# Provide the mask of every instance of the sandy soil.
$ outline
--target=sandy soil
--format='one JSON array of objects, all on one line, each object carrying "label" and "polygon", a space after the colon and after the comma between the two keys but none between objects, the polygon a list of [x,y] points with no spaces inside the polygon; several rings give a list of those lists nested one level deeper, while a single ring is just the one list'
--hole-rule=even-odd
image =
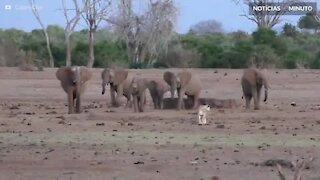
[{"label": "sandy soil", "polygon": [[[83,98],[84,113],[75,115],[67,115],[66,96],[55,77],[55,69],[47,69],[43,72],[21,72],[14,68],[0,68],[0,178],[5,180],[26,179],[60,179],[113,179],[117,180],[128,179],[198,179],[210,179],[215,176],[225,180],[241,179],[246,180],[263,180],[278,179],[275,167],[267,167],[259,165],[267,159],[276,158],[294,160],[311,156],[316,157],[310,167],[303,172],[306,180],[320,180],[320,162],[318,158],[320,154],[320,77],[320,71],[304,70],[270,70],[266,72],[271,86],[268,104],[262,104],[262,109],[258,111],[250,110],[246,111],[242,106],[236,109],[213,109],[209,114],[209,124],[205,126],[198,126],[195,111],[154,110],[149,96],[146,113],[135,113],[130,109],[109,107],[109,93],[101,96],[101,84],[100,73],[103,69],[95,69],[93,78],[89,82]],[[243,70],[229,70],[219,69],[217,73],[212,70],[193,70],[200,75],[204,88],[202,97],[227,98],[233,98],[244,104],[241,96],[240,77]],[[136,70],[129,73],[149,78],[161,78],[164,70]],[[291,170],[283,169],[288,176],[293,174]],[[290,106],[291,101],[296,102],[297,106]]]}]

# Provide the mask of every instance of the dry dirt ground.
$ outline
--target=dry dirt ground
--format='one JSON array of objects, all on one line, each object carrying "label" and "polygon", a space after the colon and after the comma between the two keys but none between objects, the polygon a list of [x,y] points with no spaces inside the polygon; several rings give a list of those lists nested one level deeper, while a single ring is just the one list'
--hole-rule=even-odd
[{"label": "dry dirt ground", "polygon": [[[162,179],[166,180],[177,179],[210,179],[215,176],[223,180],[262,180],[279,179],[275,167],[261,167],[260,163],[268,159],[275,158],[294,160],[311,156],[315,158],[311,165],[303,173],[306,180],[320,180],[320,147],[320,71],[304,70],[270,70],[266,72],[271,86],[268,104],[262,104],[262,110],[244,110],[243,105],[235,109],[213,109],[209,114],[209,124],[205,126],[198,126],[195,111],[154,110],[149,96],[146,112],[137,114],[131,109],[108,107],[109,93],[102,97],[100,73],[103,69],[95,69],[93,78],[89,82],[83,98],[84,113],[75,115],[67,115],[66,96],[55,77],[55,69],[46,69],[42,72],[21,72],[14,68],[0,68],[0,180],[69,179],[77,180],[98,179],[112,179],[116,180],[129,179]],[[202,96],[224,99],[233,98],[244,104],[241,96],[240,77],[243,70],[231,70],[219,69],[216,73],[211,69],[193,71],[201,77],[204,88]],[[135,70],[130,73],[149,78],[161,78],[164,70]],[[284,169],[286,174],[293,175],[292,170]],[[296,106],[289,105],[292,101],[296,102]]]}]

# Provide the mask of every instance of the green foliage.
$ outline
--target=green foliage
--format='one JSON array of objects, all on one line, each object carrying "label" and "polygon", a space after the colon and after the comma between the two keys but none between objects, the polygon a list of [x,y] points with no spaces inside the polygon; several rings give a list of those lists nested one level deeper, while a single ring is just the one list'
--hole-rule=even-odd
[{"label": "green foliage", "polygon": [[251,53],[250,62],[251,64],[256,66],[257,67],[262,68],[271,67],[275,65],[280,61],[280,57],[276,54],[273,48],[269,46],[264,44],[260,44],[255,46],[252,55]]},{"label": "green foliage", "polygon": [[284,23],[286,24],[283,26],[282,34],[286,36],[292,37],[296,37],[297,36],[299,32],[297,31],[296,26],[293,25],[288,23]]},{"label": "green foliage", "polygon": [[312,61],[310,64],[310,68],[313,69],[320,69],[320,51],[319,51],[316,56]]},{"label": "green foliage", "polygon": [[284,67],[291,69],[293,69],[299,67],[307,67],[309,66],[310,58],[309,54],[304,51],[301,49],[295,49],[288,52],[287,57],[284,62]]},{"label": "green foliage", "polygon": [[[299,32],[296,27],[290,24],[285,24],[282,33],[278,34],[274,31],[267,29],[259,29],[251,34],[240,31],[229,33],[208,33],[204,35],[197,35],[193,33],[183,34],[178,35],[170,42],[168,50],[162,53],[160,57],[153,64],[141,63],[129,63],[127,55],[126,45],[122,41],[118,40],[114,34],[105,30],[98,30],[95,35],[95,62],[94,67],[102,67],[119,66],[133,68],[147,68],[151,67],[160,68],[174,67],[217,68],[245,68],[253,64],[257,66],[264,67],[293,68],[320,68],[320,36],[316,34]],[[26,32],[16,29],[0,29],[0,66],[18,66],[20,61],[17,57],[23,49],[24,52],[33,52],[28,61],[35,61],[44,66],[48,66],[48,57],[44,35],[42,29],[35,29],[30,32]],[[72,33],[71,37],[72,61],[72,65],[86,65],[88,58],[88,37],[87,30],[83,30]],[[47,27],[50,37],[50,41],[53,55],[57,66],[65,66],[65,58],[64,29],[56,25],[51,25]],[[146,55],[146,59],[151,58]]]},{"label": "green foliage", "polygon": [[250,54],[252,53],[253,49],[253,43],[249,40],[240,40],[234,43],[236,44],[230,50],[226,51],[224,56],[224,60],[228,62],[230,67],[235,68],[245,68],[248,66],[249,62]]},{"label": "green foliage", "polygon": [[275,31],[265,28],[261,28],[256,31],[252,33],[253,40],[254,44],[259,45],[266,45],[272,48],[273,48],[274,52],[279,55],[282,55],[286,53],[287,49],[285,42],[284,42],[281,37],[280,39],[277,35]]},{"label": "green foliage", "polygon": [[304,16],[303,16],[299,19],[298,26],[301,29],[303,29],[314,30],[316,33],[319,28],[320,30],[320,23],[317,21],[316,20],[313,15],[306,15]]}]

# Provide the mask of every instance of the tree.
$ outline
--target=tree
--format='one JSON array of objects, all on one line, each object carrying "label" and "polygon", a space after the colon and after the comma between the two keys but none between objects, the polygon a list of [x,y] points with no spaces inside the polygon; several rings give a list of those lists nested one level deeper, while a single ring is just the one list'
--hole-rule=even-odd
[{"label": "tree", "polygon": [[[79,8],[77,0],[73,0],[74,8],[75,9],[68,9],[66,6],[66,1],[64,0],[62,0],[63,9],[63,13],[66,20],[66,25],[64,30],[65,42],[66,60],[66,67],[71,66],[72,62],[71,61],[71,49],[70,38],[74,30],[74,29],[78,23],[79,22],[82,11],[83,10]],[[74,16],[70,18],[68,12],[68,10],[73,10],[75,11],[75,15]]]},{"label": "tree", "polygon": [[49,57],[49,63],[50,67],[54,67],[54,60],[51,50],[50,43],[50,39],[46,28],[42,22],[40,16],[38,12],[37,6],[35,4],[35,0],[29,0],[29,3],[32,8],[31,7],[32,11],[32,12],[35,17],[42,28],[42,30],[46,40],[46,44],[47,50]]},{"label": "tree", "polygon": [[298,27],[301,29],[315,30],[314,31],[316,34],[317,32],[320,28],[320,22],[317,21],[315,17],[316,16],[314,16],[310,14],[303,16],[299,19],[298,23]]},{"label": "tree", "polygon": [[[281,22],[281,21],[280,17],[286,13],[285,11],[280,11],[274,14],[269,14],[262,12],[256,13],[252,15],[248,15],[247,12],[246,12],[240,16],[243,16],[247,18],[247,19],[256,23],[258,28],[266,28],[270,29]],[[294,3],[301,2],[303,2],[303,0],[233,0],[238,6],[240,3],[241,2],[247,6],[249,6],[250,3],[253,3],[255,5],[266,5],[269,3],[282,3],[281,8],[282,9],[284,9],[290,5]]]},{"label": "tree", "polygon": [[143,63],[150,64],[154,63],[159,56],[161,52],[166,52],[167,47],[169,42],[173,35],[174,26],[176,22],[177,15],[177,11],[175,6],[172,0],[154,0],[156,1],[149,0],[148,7],[146,11],[140,15],[137,13],[135,13],[132,6],[133,0],[120,0],[118,5],[119,11],[117,15],[113,19],[109,19],[106,21],[111,22],[113,30],[118,36],[122,40],[126,43],[127,50],[127,54],[129,61],[133,64],[139,64]]},{"label": "tree", "polygon": [[89,58],[88,62],[87,67],[93,67],[94,61],[94,35],[100,23],[103,19],[107,19],[106,17],[108,16],[111,10],[111,4],[112,0],[83,0],[84,6],[85,6],[84,10],[83,17],[85,21],[88,26],[89,44]]},{"label": "tree", "polygon": [[296,26],[293,25],[288,23],[284,23],[286,24],[283,26],[282,34],[290,37],[296,37],[296,36],[298,33],[297,29],[296,31]]},{"label": "tree", "polygon": [[218,33],[224,32],[223,28],[221,23],[215,20],[207,20],[199,22],[196,24],[191,26],[189,32],[193,33],[197,35],[201,35],[211,33],[215,33],[220,32]]}]

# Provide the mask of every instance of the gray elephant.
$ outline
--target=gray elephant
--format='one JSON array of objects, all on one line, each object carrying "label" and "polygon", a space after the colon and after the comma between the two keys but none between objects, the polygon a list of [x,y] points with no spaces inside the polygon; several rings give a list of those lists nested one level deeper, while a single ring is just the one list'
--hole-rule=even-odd
[{"label": "gray elephant", "polygon": [[[102,95],[105,94],[105,89],[106,85],[110,84],[110,90],[111,102],[112,106],[117,107],[121,106],[120,105],[120,99],[123,95],[127,98],[127,102],[126,107],[131,105],[131,96],[129,91],[130,85],[132,81],[132,77],[128,75],[128,71],[124,69],[119,68],[111,69],[107,68],[105,69],[104,69],[101,75],[102,81]],[[115,91],[117,94],[116,98],[115,96]]]},{"label": "gray elephant", "polygon": [[268,98],[268,90],[269,86],[267,81],[265,75],[257,69],[255,68],[244,69],[243,75],[241,79],[241,83],[243,92],[243,96],[245,97],[246,105],[246,109],[250,109],[250,104],[252,97],[254,100],[254,109],[256,110],[260,109],[260,100],[261,90],[262,86],[264,86],[265,92],[264,102],[266,102]]},{"label": "gray elephant", "polygon": [[76,113],[81,113],[81,96],[85,90],[85,83],[89,80],[91,79],[92,75],[88,68],[84,67],[74,66],[76,67],[62,67],[57,70],[56,75],[57,79],[60,80],[63,90],[67,93],[68,99],[68,106],[69,110],[68,113],[70,114],[74,113],[74,102],[76,99]]},{"label": "gray elephant", "polygon": [[162,80],[150,80],[148,83],[148,88],[154,104],[154,108],[157,109],[163,109],[163,97],[165,93],[169,91],[170,88],[168,84]]},{"label": "gray elephant", "polygon": [[148,86],[148,80],[143,78],[133,78],[133,79],[130,85],[130,93],[132,96],[133,100],[134,112],[143,112],[146,102],[146,90]]},{"label": "gray elephant", "polygon": [[183,70],[183,71],[178,73],[176,77],[177,81],[178,102],[178,106],[177,109],[179,110],[182,108],[184,108],[183,96],[186,95],[187,95],[188,99],[190,99],[193,101],[193,105],[192,109],[194,109],[198,108],[199,104],[199,97],[202,89],[202,85],[200,80],[198,76],[187,70]]},{"label": "gray elephant", "polygon": [[175,93],[177,89],[177,77],[173,72],[167,71],[163,74],[163,78],[164,80],[170,87],[171,98],[173,99],[175,95]]}]

